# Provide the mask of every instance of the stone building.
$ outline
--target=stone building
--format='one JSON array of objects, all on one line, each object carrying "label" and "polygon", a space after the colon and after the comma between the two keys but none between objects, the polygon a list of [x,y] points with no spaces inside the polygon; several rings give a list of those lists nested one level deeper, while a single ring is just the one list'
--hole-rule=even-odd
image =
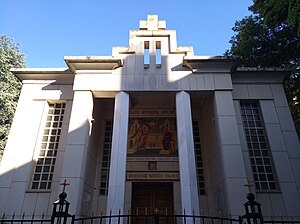
[{"label": "stone building", "polygon": [[24,84],[0,169],[0,214],[44,214],[51,215],[52,205],[61,190],[60,184],[65,180],[70,184],[67,188],[68,200],[71,204],[70,213],[80,216],[99,215],[101,211],[114,213],[143,212],[159,208],[162,213],[190,213],[214,215],[240,215],[244,213],[242,205],[248,189],[243,186],[248,179],[253,182],[252,192],[256,194],[266,216],[300,216],[300,146],[282,85],[291,73],[286,69],[266,69],[238,68],[236,62],[223,57],[211,57],[195,56],[192,47],[177,47],[176,30],[166,30],[166,21],[159,21],[157,15],[149,15],[146,21],[140,21],[140,29],[130,31],[129,47],[113,47],[112,56],[65,56],[66,68],[30,68],[14,69],[13,72]]}]

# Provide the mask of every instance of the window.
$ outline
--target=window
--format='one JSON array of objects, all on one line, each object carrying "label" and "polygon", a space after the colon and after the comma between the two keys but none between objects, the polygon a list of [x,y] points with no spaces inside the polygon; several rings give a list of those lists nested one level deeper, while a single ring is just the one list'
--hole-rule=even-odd
[{"label": "window", "polygon": [[101,171],[100,188],[100,195],[107,195],[108,191],[109,178],[110,164],[111,150],[112,138],[113,124],[112,120],[107,120],[105,124],[104,139],[104,143],[102,161]]},{"label": "window", "polygon": [[195,156],[197,179],[198,187],[198,191],[200,195],[205,195],[205,191],[204,172],[204,168],[202,154],[201,144],[200,137],[199,122],[197,121],[193,121],[193,130],[194,140]]},{"label": "window", "polygon": [[156,65],[159,66],[161,65],[161,43],[160,41],[156,41],[156,52],[155,56],[156,60]]},{"label": "window", "polygon": [[145,41],[144,44],[144,67],[147,68],[149,67],[150,61],[149,45],[149,41]]},{"label": "window", "polygon": [[152,161],[148,162],[148,170],[151,171],[156,171],[157,169],[157,162],[155,161]]},{"label": "window", "polygon": [[42,141],[34,172],[32,179],[31,189],[51,189],[51,187],[58,149],[59,142],[61,134],[62,125],[64,112],[65,112],[65,103],[60,103],[50,104],[49,102],[49,106],[47,118],[42,138]]},{"label": "window", "polygon": [[258,103],[254,102],[249,103],[241,103],[241,112],[247,144],[249,152],[250,159],[254,180],[255,186],[257,190],[277,190],[278,188],[276,183],[274,169],[273,164],[265,135],[263,126],[263,122],[260,115]]}]

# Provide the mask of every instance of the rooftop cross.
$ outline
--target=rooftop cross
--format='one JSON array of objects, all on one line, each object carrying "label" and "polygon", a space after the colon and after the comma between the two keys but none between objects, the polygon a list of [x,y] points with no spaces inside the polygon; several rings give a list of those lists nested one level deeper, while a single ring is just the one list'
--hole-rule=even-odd
[{"label": "rooftop cross", "polygon": [[147,21],[145,20],[141,20],[140,23],[140,30],[165,30],[166,28],[166,22],[164,21],[159,21],[158,19],[158,15],[148,15],[147,17]]},{"label": "rooftop cross", "polygon": [[67,186],[71,184],[67,183],[66,179],[65,178],[64,183],[59,184],[62,185],[63,185],[63,192],[65,192],[66,185]]},{"label": "rooftop cross", "polygon": [[252,181],[247,180],[245,184],[243,185],[248,188],[250,194],[251,192],[251,187],[254,186]]}]

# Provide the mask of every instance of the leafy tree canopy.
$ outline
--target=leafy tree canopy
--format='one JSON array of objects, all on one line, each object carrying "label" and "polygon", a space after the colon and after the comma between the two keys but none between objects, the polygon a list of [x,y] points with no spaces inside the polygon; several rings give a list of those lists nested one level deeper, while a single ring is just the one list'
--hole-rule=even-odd
[{"label": "leafy tree canopy", "polygon": [[225,55],[235,58],[239,61],[240,66],[271,67],[289,67],[293,70],[290,78],[285,83],[285,89],[290,107],[295,123],[298,134],[300,136],[300,55],[300,0],[253,0],[253,5],[248,9],[254,13],[235,23],[233,30],[236,34],[230,39],[231,49],[226,51]]},{"label": "leafy tree canopy", "polygon": [[24,55],[20,52],[19,45],[14,43],[13,40],[5,35],[0,35],[0,160],[1,160],[12,121],[17,103],[21,87],[21,83],[10,71],[11,68],[25,67],[24,59]]},{"label": "leafy tree canopy", "polygon": [[279,26],[283,23],[287,23],[294,29],[299,33],[300,32],[299,27],[300,29],[300,0],[254,0],[254,5],[249,8],[253,13],[258,14],[263,18],[266,25],[271,26]]}]

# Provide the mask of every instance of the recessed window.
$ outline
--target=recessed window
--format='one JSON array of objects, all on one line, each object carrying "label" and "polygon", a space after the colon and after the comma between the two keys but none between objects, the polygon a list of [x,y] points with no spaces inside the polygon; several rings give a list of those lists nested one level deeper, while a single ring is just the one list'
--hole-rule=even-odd
[{"label": "recessed window", "polygon": [[156,41],[156,51],[155,53],[156,65],[160,66],[161,64],[161,43],[160,41]]},{"label": "recessed window", "polygon": [[204,173],[204,169],[202,153],[200,137],[200,134],[199,121],[194,120],[196,121],[193,121],[193,126],[194,144],[195,153],[196,171],[197,175],[198,191],[200,195],[205,195],[205,190]]},{"label": "recessed window", "polygon": [[148,170],[151,171],[156,171],[157,169],[157,162],[155,161],[150,161],[152,162],[148,162]]},{"label": "recessed window", "polygon": [[275,173],[273,168],[273,164],[265,135],[264,130],[262,126],[263,122],[261,118],[261,114],[259,112],[259,108],[258,103],[254,102],[249,103],[241,103],[241,112],[247,143],[251,165],[255,186],[257,190],[278,190],[277,184],[275,180]]},{"label": "recessed window", "polygon": [[149,41],[145,41],[144,44],[144,65],[146,67],[144,68],[149,67],[150,62],[150,58],[149,45]]},{"label": "recessed window", "polygon": [[100,182],[100,195],[107,195],[108,191],[109,180],[110,162],[111,152],[112,138],[113,124],[112,120],[107,120],[105,124],[104,143],[102,159],[101,173]]},{"label": "recessed window", "polygon": [[[49,104],[48,114],[47,119],[44,130],[39,155],[36,162],[36,165],[32,179],[31,189],[51,189],[52,180],[54,171],[59,142],[63,118],[65,110],[65,103],[56,103],[54,104]],[[58,120],[61,122],[56,122]]]}]

